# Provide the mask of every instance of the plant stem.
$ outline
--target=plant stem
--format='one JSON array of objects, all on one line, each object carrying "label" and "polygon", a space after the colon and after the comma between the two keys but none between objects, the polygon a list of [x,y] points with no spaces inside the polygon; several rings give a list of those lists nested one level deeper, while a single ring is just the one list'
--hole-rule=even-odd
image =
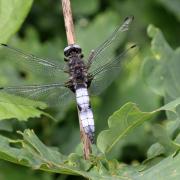
[{"label": "plant stem", "polygon": [[[70,0],[61,0],[62,2],[62,6],[64,19],[66,32],[67,39],[68,45],[75,44],[75,39],[74,26],[73,22],[72,13],[71,9]],[[84,157],[85,159],[89,159],[89,156],[91,152],[91,142],[87,135],[84,131],[79,114],[79,111],[77,107],[78,112],[78,116],[79,120],[80,130],[81,140],[83,145]]]}]

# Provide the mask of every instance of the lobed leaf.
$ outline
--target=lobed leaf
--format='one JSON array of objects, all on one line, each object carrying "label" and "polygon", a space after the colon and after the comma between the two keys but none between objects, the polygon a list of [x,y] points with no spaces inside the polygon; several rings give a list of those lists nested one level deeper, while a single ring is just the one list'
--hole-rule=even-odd
[{"label": "lobed leaf", "polygon": [[[106,161],[105,159],[99,160],[101,159],[95,157],[93,161],[88,160],[84,160],[83,157],[77,154],[73,153],[68,156],[65,156],[55,149],[45,146],[38,138],[32,130],[27,129],[23,132],[19,132],[23,137],[23,139],[12,140],[12,139],[6,137],[0,136],[0,157],[1,159],[32,168],[55,173],[78,175],[95,180],[103,179],[110,180],[120,180],[125,178],[129,178],[131,173],[138,173],[132,169],[128,169],[128,166],[124,165],[125,166],[120,166],[117,161]],[[110,170],[108,173],[107,165]],[[124,174],[124,170],[127,172]]]},{"label": "lobed leaf", "polygon": [[[180,63],[179,58],[180,60],[180,48],[175,49],[175,50],[171,48],[167,41],[165,39],[161,31],[157,28],[152,25],[149,25],[148,30],[148,35],[152,38],[151,45],[151,49],[153,56],[145,58],[145,61],[143,69],[143,76],[146,82],[153,91],[159,95],[163,96],[165,100],[165,104],[175,100],[180,97],[180,73],[179,69]],[[167,112],[168,118],[169,119],[174,119],[174,118],[171,114]],[[178,109],[177,113],[179,114],[180,111]]]},{"label": "lobed leaf", "polygon": [[[71,160],[68,163],[68,158],[52,148],[46,147],[38,138],[34,133],[32,130],[27,129],[23,132],[17,132],[23,136],[23,140],[19,139],[18,140],[14,140],[1,136],[0,137],[0,151],[1,159],[2,159],[15,163],[30,167],[34,169],[39,169],[52,172],[74,174],[82,174],[78,171],[80,171],[75,163],[70,164]],[[15,146],[20,143],[20,148]]]},{"label": "lobed leaf", "polygon": [[132,103],[128,103],[115,112],[109,117],[108,122],[109,129],[107,130],[102,131],[98,136],[97,141],[97,145],[99,148],[103,153],[107,153],[111,151],[114,146],[122,139],[129,134],[129,132],[135,128],[136,127],[142,124],[146,121],[150,119],[154,115],[160,111],[163,110],[174,111],[176,107],[180,104],[180,98],[178,98],[178,99],[169,103],[162,107],[151,112],[144,112],[140,111],[136,105]]},{"label": "lobed leaf", "polygon": [[168,180],[172,179],[174,180],[178,180],[180,176],[180,165],[179,167],[180,161],[180,155],[179,153],[176,157],[170,156],[164,159],[160,162],[148,169],[142,172],[137,176],[133,179],[142,180],[153,180],[151,179],[158,180]]},{"label": "lobed leaf", "polygon": [[12,95],[4,93],[0,93],[0,120],[15,118],[20,121],[26,121],[29,119],[27,118],[39,117],[42,115],[48,116],[49,117],[53,119],[49,114],[42,111],[41,109],[44,109],[48,106],[44,103],[39,101],[35,101]]}]

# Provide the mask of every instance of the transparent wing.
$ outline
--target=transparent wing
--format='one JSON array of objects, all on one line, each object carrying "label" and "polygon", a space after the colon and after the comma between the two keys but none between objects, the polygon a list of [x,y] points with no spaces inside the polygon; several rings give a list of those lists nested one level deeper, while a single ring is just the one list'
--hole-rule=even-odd
[{"label": "transparent wing", "polygon": [[93,72],[94,70],[99,68],[100,67],[101,67],[107,63],[113,60],[112,56],[113,58],[115,51],[116,50],[117,50],[118,45],[121,43],[124,37],[122,32],[127,31],[129,26],[133,20],[135,18],[132,16],[128,17],[126,17],[122,25],[118,27],[106,41],[101,44],[98,48],[93,51],[92,52],[89,58],[88,63],[89,68],[89,72]]},{"label": "transparent wing", "polygon": [[116,57],[114,58],[109,62],[108,62],[97,69],[90,73],[89,78],[90,76],[92,80],[90,88],[90,93],[93,94],[97,95],[99,94],[109,86],[119,74],[122,67],[123,67],[123,63],[127,54],[130,54],[130,50],[131,52],[133,50],[132,54],[134,54],[134,50],[138,50],[137,49],[136,45],[134,45],[124,51]]},{"label": "transparent wing", "polygon": [[41,85],[31,85],[18,87],[14,86],[2,87],[0,88],[0,92],[4,92],[16,95],[39,101],[43,101],[47,103],[50,106],[55,106],[59,104],[63,104],[74,97],[74,94],[67,88],[62,84],[61,84],[53,83],[55,84]]},{"label": "transparent wing", "polygon": [[46,81],[55,82],[58,78],[58,82],[65,81],[67,78],[67,74],[64,73],[65,68],[64,64],[57,61],[56,62],[51,60],[38,57],[32,54],[29,54],[22,51],[18,49],[12,47],[5,44],[0,44],[0,51],[1,57],[2,57],[8,61],[15,64],[16,65],[18,70],[24,72],[28,74],[35,75],[39,78],[46,79]]}]

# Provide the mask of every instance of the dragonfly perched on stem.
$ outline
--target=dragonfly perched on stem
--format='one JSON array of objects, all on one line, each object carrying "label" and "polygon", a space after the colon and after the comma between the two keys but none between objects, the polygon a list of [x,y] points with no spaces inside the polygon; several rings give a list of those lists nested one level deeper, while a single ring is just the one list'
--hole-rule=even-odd
[{"label": "dragonfly perched on stem", "polygon": [[[73,97],[75,93],[75,95],[78,109],[83,128],[85,132],[88,136],[92,143],[94,143],[94,134],[95,130],[94,119],[92,109],[90,103],[89,94],[98,94],[102,92],[105,88],[109,86],[114,79],[119,73],[119,69],[121,68],[124,57],[130,50],[135,48],[137,45],[133,45],[118,55],[117,57],[113,58],[112,55],[107,53],[114,43],[119,41],[120,36],[122,32],[127,31],[129,26],[133,20],[133,16],[126,17],[122,25],[117,28],[109,38],[105,41],[97,48],[91,52],[87,61],[85,61],[82,52],[82,50],[79,45],[75,44],[70,45],[65,48],[64,51],[66,66],[63,66],[59,63],[48,59],[40,58],[31,54],[28,54],[18,49],[12,47],[5,44],[1,44],[0,46],[3,52],[7,50],[7,54],[16,55],[21,62],[26,64],[30,71],[43,72],[49,77],[53,77],[56,82],[48,84],[38,85],[16,86],[0,87],[0,90],[3,91],[32,99],[44,101],[51,105],[58,101],[60,104],[62,101],[66,101],[66,98]],[[65,77],[64,79],[60,77]]]}]

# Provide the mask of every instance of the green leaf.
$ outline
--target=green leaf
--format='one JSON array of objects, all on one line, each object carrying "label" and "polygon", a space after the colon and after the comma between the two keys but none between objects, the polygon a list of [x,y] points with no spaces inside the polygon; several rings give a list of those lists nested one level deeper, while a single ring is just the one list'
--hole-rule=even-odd
[{"label": "green leaf", "polygon": [[162,110],[174,111],[176,107],[180,104],[180,98],[178,98],[178,99],[169,103],[162,107],[151,112],[144,112],[140,111],[136,105],[132,103],[128,103],[115,112],[109,117],[108,122],[109,129],[107,130],[102,131],[98,136],[97,140],[97,144],[100,149],[103,153],[107,153],[111,151],[114,146],[122,139],[129,134],[129,132],[135,128],[136,127],[142,124],[149,119],[158,112]]},{"label": "green leaf", "polygon": [[165,6],[167,10],[168,9],[170,11],[180,20],[180,10],[179,12],[180,5],[180,1],[178,0],[170,0],[172,1],[166,0],[158,0],[161,4]]},{"label": "green leaf", "polygon": [[167,79],[166,69],[168,68],[167,63],[170,61],[173,54],[173,50],[171,48],[167,43],[163,35],[159,29],[154,27],[153,25],[149,25],[148,28],[148,34],[152,39],[153,37],[151,44],[151,50],[153,54],[153,57],[146,57],[145,60],[143,68],[143,76],[145,79],[148,85],[152,88],[154,92],[160,95],[164,95],[165,94],[164,81],[168,80]]},{"label": "green leaf", "polygon": [[165,153],[172,154],[178,147],[173,142],[170,138],[168,134],[167,133],[167,132],[163,127],[159,125],[155,125],[153,128],[153,133],[155,137],[156,137],[158,141],[165,149],[166,150]]},{"label": "green leaf", "polygon": [[143,162],[144,168],[148,168],[155,164],[164,158],[164,157],[169,155],[172,154],[176,155],[180,149],[179,141],[178,140],[178,135],[176,138],[172,138],[175,140],[173,142],[170,137],[174,137],[176,130],[178,133],[179,122],[177,121],[167,121],[164,129],[163,126],[157,125],[154,126],[152,130],[155,137],[157,138],[158,142],[159,143],[154,143],[148,150],[147,155],[147,159]]},{"label": "green leaf", "polygon": [[[153,91],[159,95],[163,96],[165,100],[165,104],[166,103],[170,102],[176,99],[180,96],[180,73],[179,69],[180,63],[179,58],[180,60],[180,48],[173,50],[169,45],[165,39],[161,31],[157,28],[152,25],[151,24],[148,28],[148,35],[152,38],[151,45],[151,50],[153,55],[150,57],[146,57],[145,62],[143,68],[143,78],[144,76],[146,82]],[[171,116],[171,113],[167,113],[168,117],[168,119],[174,119],[174,116]],[[176,112],[179,113],[179,110]]]},{"label": "green leaf", "polygon": [[160,143],[156,143],[152,145],[148,150],[147,155],[148,159],[145,161],[148,161],[150,159],[154,159],[152,158],[159,156],[163,154],[165,154],[165,149]]},{"label": "green leaf", "polygon": [[172,48],[169,46],[164,37],[161,31],[157,28],[152,25],[149,25],[147,30],[149,37],[153,38],[151,44],[151,49],[154,56],[157,60],[170,58],[173,52]]},{"label": "green leaf", "polygon": [[[32,130],[27,129],[23,132],[18,133],[22,135],[23,139],[12,140],[12,139],[4,137],[0,135],[0,158],[4,160],[8,161],[25,166],[49,172],[67,174],[76,175],[80,175],[87,178],[94,180],[102,179],[103,180],[107,179],[111,180],[132,179],[146,179],[154,176],[157,172],[154,170],[158,170],[157,177],[162,177],[166,175],[168,171],[168,177],[172,176],[177,177],[179,176],[176,172],[171,170],[179,170],[179,166],[177,165],[180,161],[179,154],[173,158],[172,156],[165,159],[161,162],[153,167],[151,167],[152,171],[147,170],[140,173],[133,168],[126,165],[121,165],[115,160],[107,160],[101,157],[94,157],[92,162],[85,160],[80,156],[74,153],[69,155],[69,157],[63,155],[55,149],[45,146],[37,137]],[[165,168],[167,171],[164,171]]]},{"label": "green leaf", "polygon": [[168,180],[172,179],[175,180],[179,180],[180,176],[179,174],[180,170],[180,165],[179,167],[180,161],[180,155],[179,153],[176,157],[170,156],[164,159],[160,162],[148,169],[142,172],[136,177],[133,179],[142,180],[153,180],[151,179],[158,180]]},{"label": "green leaf", "polygon": [[[84,167],[85,169],[89,168],[88,164],[87,162],[85,167],[84,166],[82,162],[81,161],[79,166],[79,162],[75,162],[75,160],[72,161],[72,156],[69,161],[68,158],[52,148],[46,147],[38,138],[34,133],[32,130],[26,130],[23,132],[18,132],[23,136],[23,140],[19,139],[20,140],[14,140],[1,136],[0,137],[0,158],[8,161],[26,166],[31,167],[34,169],[39,169],[52,172],[74,174],[84,174],[80,172],[80,168],[83,169],[82,167]],[[18,146],[16,148],[16,145],[20,145]],[[81,163],[83,165],[80,167]],[[10,145],[13,144],[13,146]]]},{"label": "green leaf", "polygon": [[[41,115],[45,115],[52,118],[49,114],[46,113],[41,110],[40,109],[45,109],[47,106],[45,103],[37,101],[35,101],[12,95],[11,95],[4,93],[0,93],[0,120],[7,119],[15,118],[19,120],[20,121],[27,121],[28,118],[36,117],[40,117]],[[41,108],[39,109],[38,109],[36,108]]]},{"label": "green leaf", "polygon": [[117,111],[115,112],[109,117],[108,122],[109,129],[107,130],[102,131],[98,136],[97,140],[97,144],[100,149],[103,153],[107,153],[111,151],[115,144],[121,139],[128,134],[130,130],[141,124],[146,120],[151,117],[151,113],[147,113],[143,112],[140,111],[135,104],[131,103],[127,103]]},{"label": "green leaf", "polygon": [[[8,161],[35,169],[39,169],[45,171],[56,173],[68,174],[75,175],[80,175],[86,178],[94,179],[95,180],[103,178],[104,179],[120,179],[124,176],[130,176],[128,175],[122,175],[122,171],[117,171],[113,178],[111,174],[102,174],[102,169],[106,169],[101,162],[96,162],[99,163],[95,165],[94,168],[90,169],[93,165],[93,163],[87,160],[84,160],[83,157],[73,153],[69,155],[69,157],[63,155],[55,149],[45,146],[37,137],[32,130],[27,129],[23,132],[19,132],[23,137],[23,139],[14,140],[4,137],[0,135],[0,158]],[[116,169],[121,169],[123,168],[117,165]],[[112,162],[111,165],[112,167]],[[100,166],[101,163],[101,168]]]},{"label": "green leaf", "polygon": [[0,36],[0,40],[1,44],[3,42],[5,43],[20,27],[28,13],[30,9],[33,2],[33,0],[0,0]]},{"label": "green leaf", "polygon": [[[151,44],[151,48],[153,55],[153,57],[151,57],[151,63],[155,64],[154,67],[150,66],[148,71],[149,73],[149,78],[146,80],[150,79],[152,80],[148,83],[151,88],[152,86],[150,83],[154,80],[155,82],[160,81],[162,86],[163,92],[161,95],[165,96],[165,98],[169,100],[165,102],[169,102],[176,99],[180,95],[180,91],[178,87],[180,86],[180,82],[179,78],[180,74],[179,67],[178,69],[180,62],[179,63],[180,53],[180,49],[173,50],[168,44],[159,29],[154,27],[155,26],[150,25],[148,28],[148,33],[151,38],[153,38]],[[154,72],[158,72],[160,76],[155,76]],[[158,90],[160,86],[154,86],[153,88]],[[146,68],[148,69],[148,67],[145,63]]]}]

